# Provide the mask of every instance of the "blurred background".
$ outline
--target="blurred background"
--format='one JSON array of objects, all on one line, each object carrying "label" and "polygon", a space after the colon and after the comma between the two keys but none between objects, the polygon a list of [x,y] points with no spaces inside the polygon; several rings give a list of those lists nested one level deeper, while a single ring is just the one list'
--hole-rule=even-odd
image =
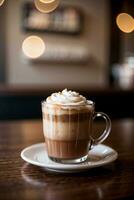
[{"label": "blurred background", "polygon": [[[119,112],[112,113],[108,110],[110,106],[116,110],[120,103],[121,97],[126,104],[129,97],[129,103],[133,100],[134,92],[133,93],[134,79],[134,0],[73,0],[14,0],[0,0],[0,25],[1,29],[0,34],[0,84],[1,106],[3,110],[0,114],[1,118],[12,118],[14,110],[23,110],[26,105],[29,110],[28,97],[30,102],[35,102],[27,113],[18,113],[21,118],[39,116],[39,109],[38,103],[53,91],[66,88],[72,89],[76,89],[84,94],[88,97],[92,97],[98,104],[98,109],[101,105],[111,116],[121,116],[122,106]],[[108,104],[112,98],[119,99],[119,103]],[[130,110],[126,109],[125,117],[130,115]],[[22,99],[28,94],[27,101]],[[104,104],[104,99],[108,102]],[[36,112],[32,109],[36,107]],[[133,104],[130,104],[132,110]]]}]

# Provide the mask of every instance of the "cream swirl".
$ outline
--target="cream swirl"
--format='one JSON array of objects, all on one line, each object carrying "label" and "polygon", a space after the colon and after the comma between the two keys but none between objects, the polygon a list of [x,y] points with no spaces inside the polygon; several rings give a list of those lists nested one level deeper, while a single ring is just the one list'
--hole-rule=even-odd
[{"label": "cream swirl", "polygon": [[86,98],[78,93],[74,91],[69,90],[69,91],[66,89],[65,88],[62,92],[54,93],[46,99],[46,102],[50,104],[54,104],[69,105],[85,105],[87,102]]}]

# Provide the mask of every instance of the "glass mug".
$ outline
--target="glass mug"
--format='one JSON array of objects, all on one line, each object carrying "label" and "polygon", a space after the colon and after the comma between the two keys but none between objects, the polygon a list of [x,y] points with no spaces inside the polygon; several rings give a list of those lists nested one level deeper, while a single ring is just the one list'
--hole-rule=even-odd
[{"label": "glass mug", "polygon": [[[87,159],[89,150],[95,146],[103,142],[108,136],[111,130],[111,121],[109,117],[105,113],[99,112],[95,112],[95,105],[93,101],[89,101],[84,105],[62,105],[50,104],[44,101],[42,102],[43,124],[43,130],[45,138],[46,146],[48,157],[54,161],[61,163],[79,163],[84,161]],[[106,124],[106,128],[105,129],[99,138],[95,139],[91,138],[93,122],[96,117],[101,117],[105,120]]]}]

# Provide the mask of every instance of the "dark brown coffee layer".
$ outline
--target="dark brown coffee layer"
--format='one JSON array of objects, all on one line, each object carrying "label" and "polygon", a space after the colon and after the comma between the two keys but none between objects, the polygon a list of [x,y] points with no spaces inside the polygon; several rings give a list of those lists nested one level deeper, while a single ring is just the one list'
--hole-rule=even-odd
[{"label": "dark brown coffee layer", "polygon": [[46,120],[50,121],[59,122],[59,121],[62,122],[73,122],[82,121],[80,122],[87,120],[89,120],[92,114],[93,113],[87,112],[83,113],[82,111],[82,113],[70,114],[56,115],[50,114],[46,114],[48,113],[43,114],[43,118]]},{"label": "dark brown coffee layer", "polygon": [[45,139],[46,145],[48,154],[49,156],[54,158],[69,159],[74,159],[82,157],[86,155],[87,155],[88,151],[89,141],[87,140],[68,141],[59,141],[53,140],[46,138]]}]

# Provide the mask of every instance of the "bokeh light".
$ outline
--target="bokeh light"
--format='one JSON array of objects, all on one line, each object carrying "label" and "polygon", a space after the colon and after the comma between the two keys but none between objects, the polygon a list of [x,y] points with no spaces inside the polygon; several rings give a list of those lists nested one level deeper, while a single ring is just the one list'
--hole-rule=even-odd
[{"label": "bokeh light", "polygon": [[48,1],[48,0],[46,1],[48,2],[43,1],[42,3],[42,0],[34,0],[35,6],[37,9],[38,10],[43,13],[48,13],[53,11],[58,7],[60,0],[56,0],[49,2]]},{"label": "bokeh light", "polygon": [[120,30],[126,33],[129,33],[133,31],[134,29],[134,20],[132,16],[126,13],[121,13],[117,16],[116,21],[117,25]]},{"label": "bokeh light", "polygon": [[0,7],[4,2],[6,0],[0,0]]},{"label": "bokeh light", "polygon": [[40,37],[36,36],[32,35],[34,36],[30,36],[26,38],[23,42],[22,47],[23,53],[28,57],[34,59],[39,57],[44,53],[45,49],[45,44],[44,42]]}]

